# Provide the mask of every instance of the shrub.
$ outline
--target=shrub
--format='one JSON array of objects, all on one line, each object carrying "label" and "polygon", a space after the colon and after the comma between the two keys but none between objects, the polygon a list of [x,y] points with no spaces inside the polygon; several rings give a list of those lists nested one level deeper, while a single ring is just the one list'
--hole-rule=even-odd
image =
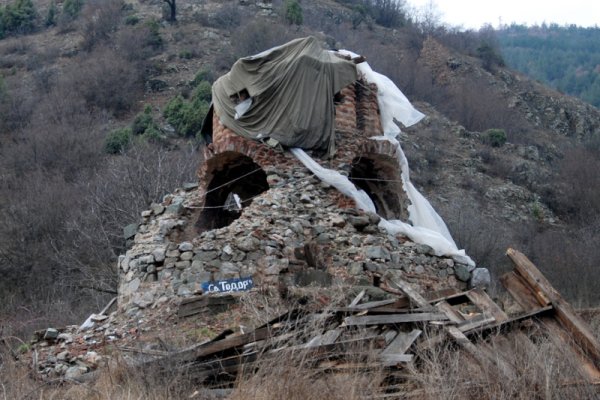
[{"label": "shrub", "polygon": [[179,58],[184,59],[192,59],[194,55],[193,55],[192,51],[185,49],[187,50],[184,50],[180,51],[179,56]]},{"label": "shrub", "polygon": [[134,120],[132,124],[131,129],[133,135],[139,135],[144,134],[147,129],[153,125],[155,125],[152,115],[152,110],[150,105],[146,105],[143,112],[137,115]]},{"label": "shrub", "polygon": [[125,24],[128,25],[135,25],[139,23],[140,19],[137,15],[130,15],[125,18]]},{"label": "shrub", "polygon": [[201,81],[196,87],[193,93],[192,98],[194,102],[201,101],[205,102],[210,103],[212,99],[212,84],[207,81]]},{"label": "shrub", "polygon": [[4,7],[0,7],[0,39],[9,34],[29,33],[33,31],[35,27],[35,22],[37,15],[35,8],[31,0],[17,0],[14,4],[10,4]]},{"label": "shrub", "polygon": [[210,83],[214,82],[214,78],[213,74],[211,70],[206,68],[201,68],[196,74],[191,82],[192,87],[197,87],[202,81],[206,81]]},{"label": "shrub", "polygon": [[143,89],[142,72],[132,63],[120,57],[120,55],[111,49],[100,47],[85,57],[79,64],[72,67],[65,73],[72,78],[65,83],[72,87],[73,91],[80,93],[89,106],[111,111],[115,115],[121,115],[131,108],[136,102]]},{"label": "shrub", "polygon": [[500,147],[504,145],[507,141],[507,137],[506,132],[502,129],[489,129],[484,132],[484,142],[494,147]]},{"label": "shrub", "polygon": [[62,8],[63,15],[66,19],[71,20],[76,19],[84,5],[84,0],[65,0],[63,4],[63,10]]},{"label": "shrub", "polygon": [[482,61],[482,65],[485,70],[491,71],[497,66],[502,67],[505,65],[504,61],[502,57],[499,53],[496,47],[489,43],[483,42],[477,49],[477,55]]},{"label": "shrub", "polygon": [[210,105],[206,100],[202,100],[200,97],[194,96],[191,102],[185,101],[182,96],[178,95],[178,96],[169,101],[163,113],[163,114],[166,119],[175,129],[178,135],[183,136],[195,136],[200,130],[204,119],[208,111]]},{"label": "shrub", "polygon": [[127,127],[123,128],[117,129],[108,134],[105,140],[104,147],[104,152],[111,154],[118,154],[124,152],[129,146],[131,142],[132,130]]},{"label": "shrub", "polygon": [[53,0],[50,4],[46,15],[45,24],[46,27],[55,26],[56,24],[56,18],[58,11],[56,4]]},{"label": "shrub", "polygon": [[163,40],[160,34],[160,25],[157,20],[153,19],[145,24],[148,29],[148,35],[146,39],[146,45],[156,50],[157,49],[161,48],[163,44]]},{"label": "shrub", "polygon": [[285,4],[285,14],[284,12],[285,19],[289,24],[302,25],[303,21],[303,11],[300,5],[297,0],[287,0]]},{"label": "shrub", "polygon": [[81,13],[81,29],[83,37],[83,45],[84,49],[89,50],[100,43],[108,41],[111,37],[112,33],[116,30],[121,18],[123,0],[89,0],[85,5]]}]

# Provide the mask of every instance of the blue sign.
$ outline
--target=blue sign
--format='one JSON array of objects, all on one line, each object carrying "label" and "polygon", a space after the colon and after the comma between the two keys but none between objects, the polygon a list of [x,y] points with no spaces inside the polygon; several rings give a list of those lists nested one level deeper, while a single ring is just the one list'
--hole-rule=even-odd
[{"label": "blue sign", "polygon": [[214,281],[210,281],[202,283],[202,288],[205,293],[221,293],[234,292],[245,291],[250,290],[253,286],[253,280],[251,276],[246,278]]}]

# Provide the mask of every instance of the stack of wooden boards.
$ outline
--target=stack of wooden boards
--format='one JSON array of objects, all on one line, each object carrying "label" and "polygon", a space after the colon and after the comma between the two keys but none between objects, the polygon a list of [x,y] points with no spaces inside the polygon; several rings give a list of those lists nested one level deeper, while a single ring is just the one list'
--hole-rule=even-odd
[{"label": "stack of wooden boards", "polygon": [[[418,365],[420,355],[445,343],[454,343],[466,351],[471,360],[482,368],[493,366],[508,376],[517,374],[515,366],[494,351],[486,339],[491,336],[506,336],[529,342],[530,337],[522,333],[519,327],[534,325],[570,356],[587,383],[600,384],[600,346],[588,327],[534,265],[522,254],[510,248],[507,253],[516,268],[501,278],[502,283],[522,311],[509,317],[483,290],[477,288],[462,292],[449,290],[433,293],[419,293],[406,282],[388,277],[381,277],[383,287],[397,295],[393,299],[371,302],[361,302],[365,292],[360,293],[348,306],[314,311],[292,310],[249,332],[237,334],[227,330],[211,341],[169,354],[166,358],[185,367],[194,378],[203,383],[222,388],[233,382],[240,371],[250,371],[272,357],[301,355],[319,372],[328,373],[356,368],[401,371],[410,363]],[[155,365],[164,365],[165,358],[154,361]]]}]

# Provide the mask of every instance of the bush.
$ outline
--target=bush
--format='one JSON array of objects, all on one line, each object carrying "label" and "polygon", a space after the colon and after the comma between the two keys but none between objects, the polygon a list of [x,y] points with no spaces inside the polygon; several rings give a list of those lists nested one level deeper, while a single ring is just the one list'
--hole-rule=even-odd
[{"label": "bush", "polygon": [[49,6],[46,17],[45,21],[45,25],[46,27],[55,26],[56,24],[56,18],[58,11],[56,4],[53,0]]},{"label": "bush", "polygon": [[204,119],[209,110],[210,104],[206,101],[199,98],[193,98],[191,102],[185,101],[182,96],[179,95],[168,102],[163,114],[166,119],[175,129],[178,135],[183,136],[194,136],[200,131]]},{"label": "bush", "polygon": [[179,58],[184,59],[192,59],[194,55],[193,55],[192,51],[185,49],[187,50],[184,50],[180,51],[179,56]]},{"label": "bush", "polygon": [[28,33],[33,31],[35,27],[35,22],[37,15],[35,8],[31,0],[17,0],[14,4],[10,4],[0,8],[0,39],[6,35],[13,34]]},{"label": "bush", "polygon": [[211,70],[206,68],[201,68],[196,74],[191,82],[192,87],[197,87],[202,81],[206,81],[210,83],[214,82],[214,78],[213,74]]},{"label": "bush", "polygon": [[157,20],[153,19],[144,24],[148,30],[148,34],[146,40],[146,45],[156,50],[161,48],[163,44],[163,40],[160,34],[160,25]]},{"label": "bush", "polygon": [[284,12],[285,19],[289,24],[302,25],[303,21],[303,11],[300,5],[297,0],[287,0],[285,4],[285,14]]},{"label": "bush", "polygon": [[507,137],[506,132],[502,129],[489,129],[484,132],[484,142],[494,147],[500,147],[504,145],[507,141]]},{"label": "bush", "polygon": [[140,19],[137,15],[130,15],[126,17],[125,22],[126,25],[136,25],[139,23]]},{"label": "bush", "polygon": [[111,154],[118,154],[124,152],[129,146],[131,142],[132,132],[131,128],[125,127],[113,131],[108,134],[105,140],[104,147],[104,152]]},{"label": "bush", "polygon": [[496,66],[501,67],[505,65],[504,61],[502,57],[499,53],[499,51],[496,47],[489,43],[482,43],[477,49],[477,56],[482,60],[482,64],[483,68],[491,72]]},{"label": "bush", "polygon": [[63,4],[62,13],[63,17],[68,20],[72,20],[76,19],[84,5],[84,0],[65,0]]},{"label": "bush", "polygon": [[144,133],[150,126],[155,125],[152,115],[152,111],[151,106],[147,105],[142,113],[138,114],[135,118],[132,124],[131,129],[133,135],[140,135]]},{"label": "bush", "polygon": [[196,87],[193,93],[192,98],[194,102],[202,101],[210,103],[212,99],[212,84],[207,81],[201,81]]},{"label": "bush", "polygon": [[112,35],[116,30],[121,18],[123,0],[89,0],[81,12],[82,19],[81,22],[81,29],[83,37],[83,48],[89,50],[100,43],[109,41]]}]

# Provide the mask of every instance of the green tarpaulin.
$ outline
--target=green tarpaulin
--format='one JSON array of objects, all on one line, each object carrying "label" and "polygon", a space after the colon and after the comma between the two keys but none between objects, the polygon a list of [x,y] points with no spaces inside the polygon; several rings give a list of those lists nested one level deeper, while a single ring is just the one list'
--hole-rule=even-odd
[{"label": "green tarpaulin", "polygon": [[[233,66],[230,72],[217,80],[213,86],[213,99],[214,107],[223,124],[239,135],[251,139],[261,140],[272,138],[289,147],[300,147],[306,149],[326,149],[333,155],[335,121],[334,94],[357,79],[356,67],[354,63],[338,57],[331,52],[323,49],[314,37],[295,40],[257,55],[240,59]],[[236,120],[236,105],[248,97],[252,100],[250,107],[242,112],[238,106],[238,116]],[[246,100],[245,106],[249,104],[250,100]]]}]

